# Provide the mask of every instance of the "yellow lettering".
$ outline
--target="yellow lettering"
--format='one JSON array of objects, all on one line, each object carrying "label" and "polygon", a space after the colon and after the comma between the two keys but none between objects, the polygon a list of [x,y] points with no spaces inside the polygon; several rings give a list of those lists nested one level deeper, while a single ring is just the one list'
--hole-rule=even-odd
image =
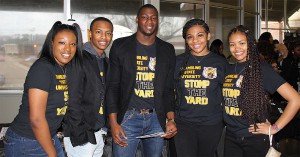
[{"label": "yellow lettering", "polygon": [[140,71],[144,71],[148,70],[148,67],[137,66],[137,70]]},{"label": "yellow lettering", "polygon": [[231,83],[225,83],[224,82],[223,87],[233,87],[235,85]]},{"label": "yellow lettering", "polygon": [[239,116],[243,115],[242,114],[242,111],[238,110],[240,109],[238,108],[233,107],[225,106],[225,110],[228,115]]},{"label": "yellow lettering", "polygon": [[143,61],[137,61],[137,65],[143,65]]},{"label": "yellow lettering", "polygon": [[59,80],[60,84],[66,84],[66,80]]},{"label": "yellow lettering", "polygon": [[152,81],[154,79],[155,75],[154,73],[149,73],[141,72],[137,72],[136,76],[136,80],[145,81]]},{"label": "yellow lettering", "polygon": [[56,75],[56,79],[62,80],[60,79],[66,79],[66,75]]},{"label": "yellow lettering", "polygon": [[68,86],[66,85],[56,85],[56,90],[68,90]]},{"label": "yellow lettering", "polygon": [[69,100],[68,91],[64,91],[64,101],[67,102]]},{"label": "yellow lettering", "polygon": [[67,106],[65,106],[61,108],[57,108],[57,116],[61,115],[65,115],[67,108]]},{"label": "yellow lettering", "polygon": [[210,85],[210,81],[208,80],[185,80],[185,88],[208,88],[206,87]]},{"label": "yellow lettering", "polygon": [[103,115],[103,107],[101,106],[99,110],[99,114]]},{"label": "yellow lettering", "polygon": [[236,89],[233,89],[223,88],[223,96],[227,97],[236,98],[240,95],[240,90]]},{"label": "yellow lettering", "polygon": [[154,90],[141,90],[135,89],[135,94],[140,97],[145,98],[149,98],[154,97]]},{"label": "yellow lettering", "polygon": [[192,104],[197,105],[195,104],[203,105],[207,105],[208,103],[208,98],[206,97],[197,97],[189,96],[185,96],[186,100],[188,104]]}]

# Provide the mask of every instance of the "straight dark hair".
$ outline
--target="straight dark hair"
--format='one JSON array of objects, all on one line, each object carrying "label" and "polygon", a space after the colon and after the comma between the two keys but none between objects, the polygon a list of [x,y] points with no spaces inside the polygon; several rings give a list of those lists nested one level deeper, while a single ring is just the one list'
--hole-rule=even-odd
[{"label": "straight dark hair", "polygon": [[50,30],[47,35],[44,43],[40,52],[39,60],[40,59],[45,59],[49,61],[50,63],[55,64],[56,62],[55,57],[54,59],[53,48],[52,43],[56,35],[60,32],[67,30],[73,32],[76,37],[76,44],[77,42],[75,57],[74,55],[75,60],[76,60],[80,61],[82,57],[81,51],[82,43],[82,39],[81,30],[78,24],[74,23],[73,25],[62,24],[60,21],[56,21]]}]

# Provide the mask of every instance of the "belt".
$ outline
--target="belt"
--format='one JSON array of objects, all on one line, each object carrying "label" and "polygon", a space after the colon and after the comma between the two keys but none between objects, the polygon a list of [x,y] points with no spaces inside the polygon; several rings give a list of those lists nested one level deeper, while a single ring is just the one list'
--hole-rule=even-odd
[{"label": "belt", "polygon": [[128,111],[134,111],[139,113],[140,114],[149,114],[153,112],[155,110],[153,109],[140,109],[130,108],[132,109],[128,109]]}]

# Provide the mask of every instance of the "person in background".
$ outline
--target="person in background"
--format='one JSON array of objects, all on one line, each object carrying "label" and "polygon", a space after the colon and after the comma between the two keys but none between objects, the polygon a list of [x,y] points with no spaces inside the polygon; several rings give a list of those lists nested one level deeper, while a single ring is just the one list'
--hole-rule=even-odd
[{"label": "person in background", "polygon": [[268,43],[270,42],[264,41],[259,41],[257,44],[258,53],[259,53],[260,60],[265,62],[269,62],[269,60],[271,60],[275,59],[277,55],[274,49],[274,48],[273,44]]},{"label": "person in background", "polygon": [[179,157],[190,157],[213,156],[216,152],[217,148],[224,126],[222,116],[222,85],[224,82],[226,68],[228,64],[227,60],[218,54],[209,51],[207,44],[210,39],[210,33],[208,25],[202,19],[191,19],[184,25],[182,35],[185,40],[185,53],[182,54],[176,57],[176,66],[174,78],[176,85],[176,93],[175,120],[177,125],[178,133],[174,138],[177,155]]},{"label": "person in background", "polygon": [[[64,157],[64,153],[60,142],[56,135],[57,130],[60,126],[68,106],[68,75],[71,67],[81,61],[80,43],[83,41],[77,36],[81,36],[80,28],[70,25],[63,24],[58,21],[56,21],[47,35],[38,60],[35,61],[28,72],[24,85],[24,91],[22,99],[22,103],[20,107],[19,112],[7,131],[5,136],[6,138],[4,142],[5,154],[8,157],[33,156]],[[67,64],[72,61],[72,64]]]},{"label": "person in background", "polygon": [[211,44],[209,49],[211,53],[212,52],[215,53],[225,58],[226,58],[224,54],[223,53],[223,42],[219,39],[215,39]]},{"label": "person in background", "polygon": [[82,67],[75,69],[71,81],[69,91],[71,92],[70,97],[70,103],[65,118],[63,127],[64,129],[64,143],[67,154],[70,157],[89,156],[87,157],[103,156],[104,140],[103,138],[107,131],[105,112],[105,101],[104,99],[106,91],[107,74],[109,62],[104,51],[108,47],[112,40],[113,34],[113,25],[111,21],[104,17],[97,17],[91,22],[90,29],[90,42],[85,43],[83,47],[83,62]]},{"label": "person in background", "polygon": [[297,92],[298,90],[298,83],[297,85],[299,74],[298,65],[298,61],[294,54],[293,53],[288,51],[287,47],[283,44],[282,43],[276,45],[276,49],[280,54],[280,58],[279,56],[278,61],[280,64],[280,74]]},{"label": "person in background", "polygon": [[274,45],[279,44],[279,41],[276,39],[274,39],[272,44]]},{"label": "person in background", "polygon": [[[177,134],[177,130],[174,118],[174,101],[175,97],[174,90],[174,84],[173,80],[175,63],[175,53],[174,46],[156,37],[158,30],[158,11],[151,3],[141,6],[137,13],[136,21],[138,25],[136,33],[130,36],[118,39],[114,41],[110,51],[110,65],[109,84],[107,94],[107,109],[109,116],[109,122],[113,139],[113,155],[116,157],[131,157],[135,156],[138,144],[142,143],[144,157],[160,157],[162,153],[164,142],[164,138],[170,138]],[[154,133],[158,133],[158,137],[148,138],[137,138],[137,137]]]},{"label": "person in background", "polygon": [[261,34],[258,40],[259,42],[262,41],[266,41],[270,43],[271,44],[273,44],[273,37],[271,33],[269,32],[265,32]]},{"label": "person in background", "polygon": [[[237,156],[241,157],[246,156],[264,157],[270,147],[268,137],[270,126],[272,135],[277,133],[291,121],[300,108],[300,96],[277,72],[273,70],[271,66],[266,63],[260,62],[255,39],[253,32],[243,25],[239,25],[231,30],[228,35],[229,46],[231,54],[236,58],[237,63],[229,66],[223,86],[223,96],[225,101],[224,108],[224,119],[226,126],[226,132],[224,148],[224,156],[227,157]],[[283,113],[280,117],[273,125],[268,120],[270,105],[268,97],[268,94],[272,94],[276,91],[289,102]]]}]

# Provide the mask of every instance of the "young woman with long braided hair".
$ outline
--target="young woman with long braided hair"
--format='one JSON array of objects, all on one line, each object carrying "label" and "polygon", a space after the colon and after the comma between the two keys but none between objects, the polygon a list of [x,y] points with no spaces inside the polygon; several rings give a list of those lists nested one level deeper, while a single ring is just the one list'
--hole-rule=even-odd
[{"label": "young woman with long braided hair", "polygon": [[[249,156],[261,157],[265,156],[269,148],[269,128],[271,125],[271,134],[275,134],[287,124],[294,116],[298,111],[300,107],[300,96],[289,84],[274,71],[269,64],[260,62],[255,40],[253,32],[244,26],[240,25],[231,30],[228,35],[229,47],[232,55],[237,61],[237,63],[231,65],[227,70],[227,72],[223,86],[224,106],[224,119],[226,126],[226,132],[224,152],[224,157],[230,157],[234,156],[245,157]],[[289,102],[284,112],[278,120],[273,125],[267,120],[270,107],[268,94],[272,94],[276,91]]]},{"label": "young woman with long braided hair", "polygon": [[186,49],[184,54],[177,56],[176,61],[175,75],[176,85],[176,99],[175,120],[177,125],[178,133],[174,138],[177,154],[178,157],[195,157],[214,156],[224,126],[222,118],[222,110],[221,103],[223,99],[221,91],[225,76],[225,71],[228,64],[227,60],[223,57],[212,52],[210,52],[207,45],[210,38],[209,26],[201,19],[193,19],[188,21],[183,28],[183,37],[185,40]]}]

